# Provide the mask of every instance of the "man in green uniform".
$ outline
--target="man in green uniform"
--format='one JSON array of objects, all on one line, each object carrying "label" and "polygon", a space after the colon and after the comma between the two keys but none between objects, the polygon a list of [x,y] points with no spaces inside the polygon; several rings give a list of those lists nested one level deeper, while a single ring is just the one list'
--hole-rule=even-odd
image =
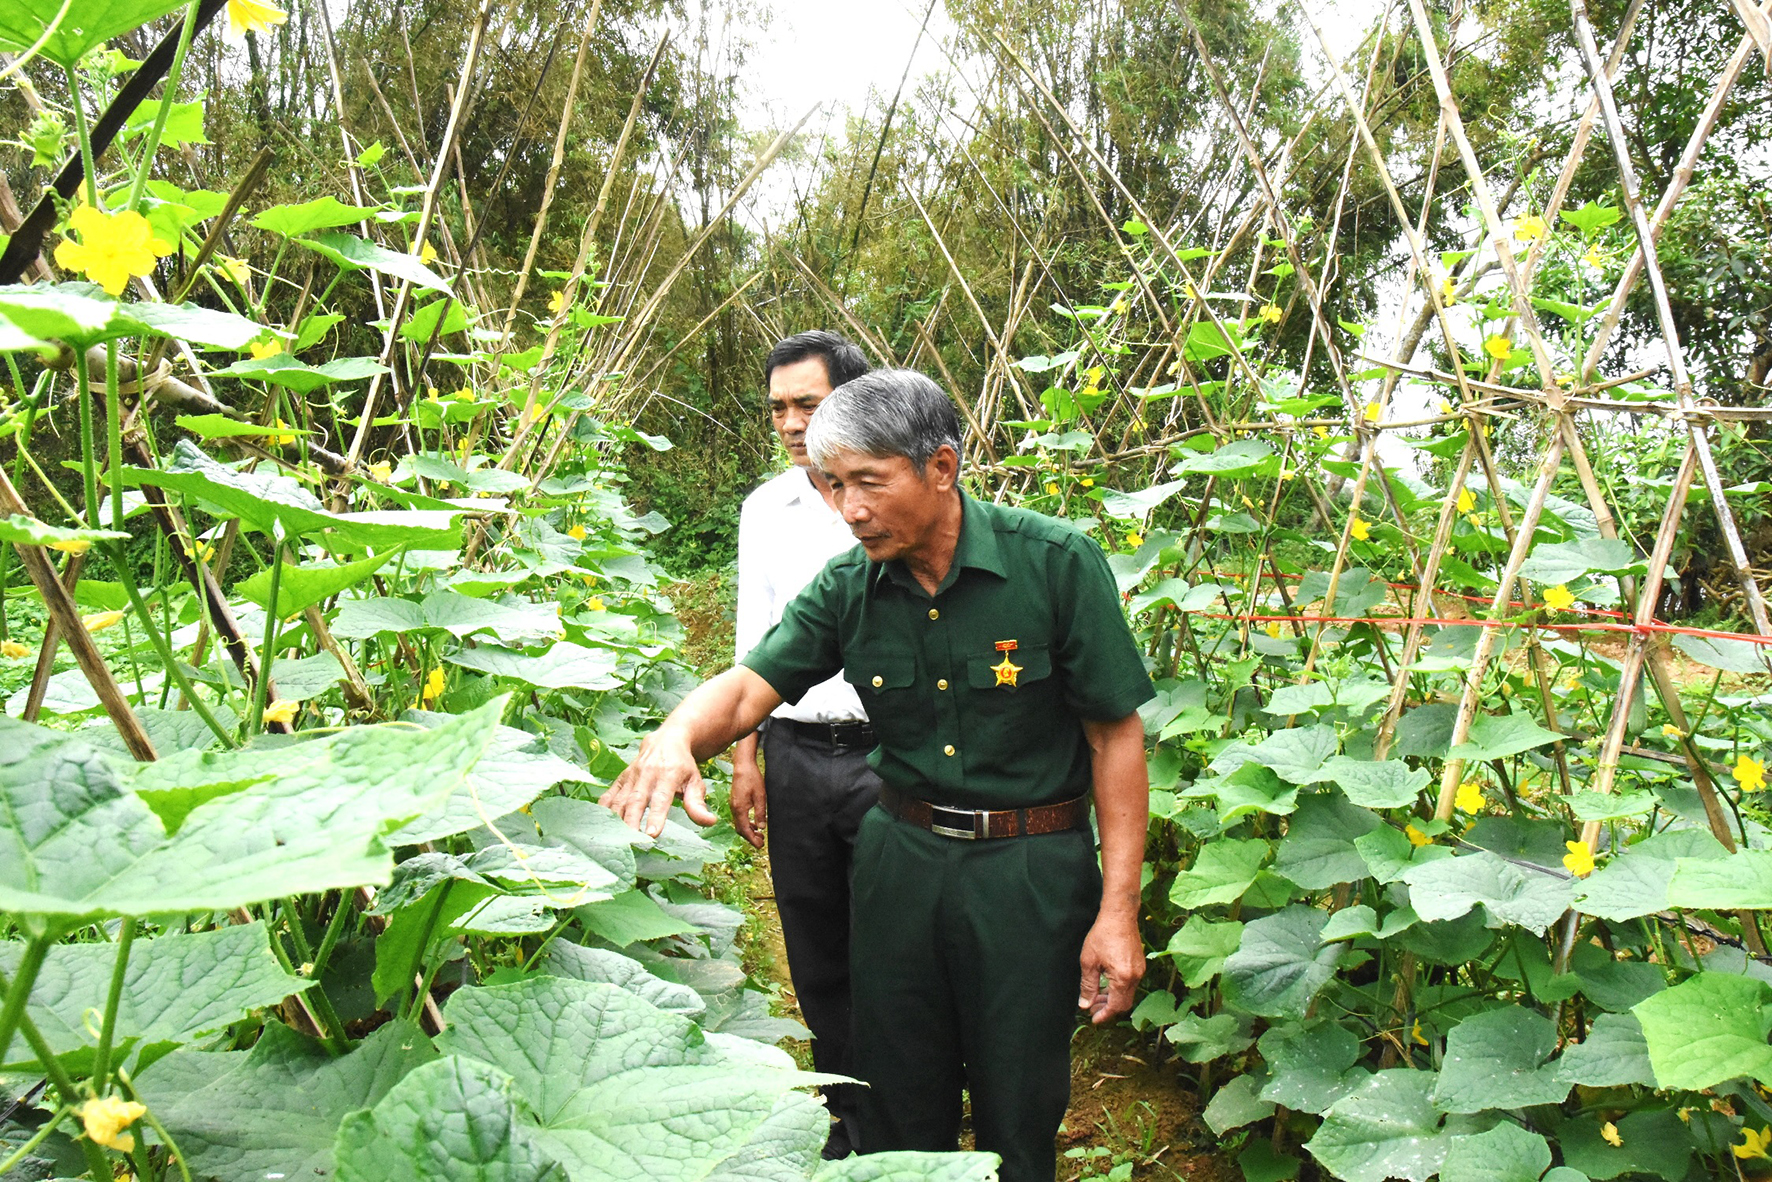
[{"label": "man in green uniform", "polygon": [[[774,708],[842,669],[874,718],[879,745],[870,759],[886,785],[858,837],[853,870],[852,967],[856,1074],[867,1083],[859,1127],[862,1152],[953,1149],[967,1090],[978,1148],[1001,1154],[1003,1182],[1051,1182],[1056,1165],[1054,1138],[1069,1098],[1069,1042],[1078,1005],[1101,1023],[1129,1010],[1144,964],[1136,916],[1149,803],[1139,707],[1154,694],[1100,548],[1065,522],[971,499],[958,489],[960,429],[951,401],[927,378],[909,370],[879,370],[844,384],[819,406],[806,441],[860,547],[831,561],[741,665],[695,690],[643,744],[639,757],[602,799],[632,825],[657,834],[676,795],[696,822],[713,823],[696,766],[751,730]],[[1100,834],[1100,864],[1087,821],[1092,798]]]}]

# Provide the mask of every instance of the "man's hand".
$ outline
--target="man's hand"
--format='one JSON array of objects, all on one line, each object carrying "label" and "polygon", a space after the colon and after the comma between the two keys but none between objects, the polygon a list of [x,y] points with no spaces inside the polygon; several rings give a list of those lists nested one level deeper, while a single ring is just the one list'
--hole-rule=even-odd
[{"label": "man's hand", "polygon": [[734,828],[752,847],[762,849],[765,843],[764,831],[767,825],[767,804],[763,776],[756,762],[754,740],[748,743],[742,741],[735,749],[730,798],[730,806]]},{"label": "man's hand", "polygon": [[619,815],[631,827],[657,838],[663,831],[672,801],[681,795],[686,813],[699,825],[710,826],[719,819],[706,807],[706,788],[687,737],[666,726],[643,741],[638,758],[623,771],[599,802]]},{"label": "man's hand", "polygon": [[[1129,1012],[1133,1007],[1137,986],[1146,968],[1142,941],[1135,918],[1116,919],[1104,915],[1099,917],[1086,938],[1081,953],[1081,980],[1078,1008],[1090,1011],[1092,1024],[1100,1025]],[[1099,981],[1105,974],[1109,986],[1103,990]]]}]

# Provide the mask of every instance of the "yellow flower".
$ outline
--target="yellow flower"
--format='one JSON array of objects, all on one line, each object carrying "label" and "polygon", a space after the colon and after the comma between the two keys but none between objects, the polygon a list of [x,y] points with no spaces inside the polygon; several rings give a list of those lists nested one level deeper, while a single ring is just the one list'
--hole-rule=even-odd
[{"label": "yellow flower", "polygon": [[1609,1144],[1616,1148],[1622,1148],[1623,1140],[1614,1122],[1607,1121],[1601,1127],[1602,1138]]},{"label": "yellow flower", "polygon": [[246,259],[222,255],[216,255],[215,260],[216,268],[224,278],[243,288],[247,285],[251,274],[250,266]]},{"label": "yellow flower", "polygon": [[1085,488],[1093,488],[1095,482],[1090,478],[1083,478],[1080,482],[1081,486]]},{"label": "yellow flower", "polygon": [[80,539],[72,539],[47,543],[49,548],[64,552],[73,555],[80,555],[86,553],[90,548],[92,544],[90,540]]},{"label": "yellow flower", "polygon": [[19,659],[32,656],[34,651],[30,647],[16,641],[8,639],[0,642],[0,657],[7,659]]},{"label": "yellow flower", "polygon": [[247,32],[268,33],[272,27],[286,23],[287,13],[260,0],[227,0],[228,38],[234,41],[242,41]]},{"label": "yellow flower", "polygon": [[1184,283],[1183,288],[1183,292],[1185,297],[1190,300],[1199,298],[1197,291],[1191,283]]},{"label": "yellow flower", "polygon": [[278,699],[265,707],[262,718],[263,723],[282,723],[287,724],[293,722],[299,710],[299,703],[293,700],[283,699]]},{"label": "yellow flower", "polygon": [[565,292],[562,288],[553,293],[548,303],[548,311],[554,315],[558,315],[565,309]]},{"label": "yellow flower", "polygon": [[1741,755],[1731,772],[1743,791],[1760,791],[1766,788],[1765,764],[1746,755]]},{"label": "yellow flower", "polygon": [[1480,529],[1483,527],[1484,519],[1482,514],[1475,513],[1467,514],[1467,520],[1472,527]]},{"label": "yellow flower", "polygon": [[1312,431],[1320,439],[1327,439],[1329,436],[1329,431],[1327,426],[1322,424],[1317,424],[1312,427]]},{"label": "yellow flower", "polygon": [[591,596],[585,600],[584,605],[587,610],[594,611],[605,611],[605,604],[598,596]]},{"label": "yellow flower", "polygon": [[438,697],[444,689],[445,683],[445,674],[443,668],[439,666],[432,669],[427,677],[423,692],[424,701],[428,702]]},{"label": "yellow flower", "polygon": [[1597,245],[1590,244],[1580,261],[1584,264],[1597,269],[1604,269],[1605,262],[1599,251]]},{"label": "yellow flower", "polygon": [[1268,636],[1275,639],[1281,638],[1281,624],[1277,621],[1271,621],[1265,627],[1265,631]]},{"label": "yellow flower", "polygon": [[[271,443],[278,446],[287,446],[296,443],[296,435],[289,433],[280,433],[267,437]],[[275,427],[281,431],[289,426],[279,418],[275,421]]]},{"label": "yellow flower", "polygon": [[1554,611],[1566,611],[1575,604],[1576,600],[1572,593],[1562,583],[1546,589],[1544,593],[1544,605]]},{"label": "yellow flower", "polygon": [[1359,541],[1368,541],[1370,534],[1370,523],[1357,516],[1352,519],[1350,526],[1351,537]]},{"label": "yellow flower", "polygon": [[1455,805],[1461,811],[1474,815],[1482,812],[1485,806],[1485,800],[1479,784],[1471,779],[1460,783],[1455,799]]},{"label": "yellow flower", "polygon": [[1366,404],[1364,411],[1364,415],[1365,421],[1375,423],[1379,421],[1380,408],[1377,401],[1373,401]]},{"label": "yellow flower", "polygon": [[1295,470],[1289,469],[1282,469],[1278,475],[1279,482],[1287,482],[1295,479],[1296,474]]},{"label": "yellow flower", "polygon": [[1511,343],[1504,337],[1497,335],[1493,335],[1486,338],[1483,344],[1484,351],[1492,358],[1499,361],[1505,361],[1511,356],[1512,350]]},{"label": "yellow flower", "polygon": [[1687,737],[1687,732],[1671,724],[1666,724],[1661,729],[1662,734],[1677,741],[1682,740]]},{"label": "yellow flower", "polygon": [[1592,873],[1595,868],[1593,853],[1588,843],[1581,841],[1566,841],[1565,846],[1568,852],[1562,860],[1564,867],[1577,877],[1584,877]]},{"label": "yellow flower", "polygon": [[212,545],[200,542],[195,544],[185,544],[184,548],[188,557],[200,562],[207,562],[213,557],[214,549]]},{"label": "yellow flower", "polygon": [[1772,1127],[1763,1128],[1757,1133],[1749,1127],[1742,1127],[1743,1144],[1731,1146],[1735,1158],[1745,1160],[1755,1158],[1772,1158],[1772,1154],[1768,1154],[1768,1149],[1772,1144]]},{"label": "yellow flower", "polygon": [[1270,323],[1276,323],[1282,318],[1283,312],[1277,304],[1270,303],[1262,307],[1258,315],[1261,320]]},{"label": "yellow flower", "polygon": [[284,352],[283,342],[277,338],[273,338],[266,342],[254,342],[249,345],[249,353],[252,359],[257,360],[265,359],[279,355]]},{"label": "yellow flower", "polygon": [[1056,483],[1048,482],[1045,486],[1045,493],[1049,496],[1056,496],[1059,492],[1059,487]]},{"label": "yellow flower", "polygon": [[128,210],[108,215],[89,205],[81,205],[70,216],[69,228],[80,235],[80,242],[65,238],[54,252],[55,262],[64,269],[82,272],[113,296],[121,295],[130,277],[151,275],[156,265],[156,259],[172,253],[172,246],[154,237],[151,225],[140,213]]},{"label": "yellow flower", "polygon": [[1432,839],[1416,827],[1410,823],[1405,830],[1405,835],[1413,846],[1420,847],[1432,844]]},{"label": "yellow flower", "polygon": [[1456,502],[1456,511],[1462,514],[1469,514],[1474,510],[1476,502],[1474,493],[1467,489],[1461,489],[1458,494]]},{"label": "yellow flower", "polygon": [[1134,531],[1126,534],[1125,539],[1125,544],[1130,547],[1136,548],[1142,546],[1144,540],[1141,533]]},{"label": "yellow flower", "polygon": [[86,1136],[96,1144],[128,1153],[133,1151],[135,1145],[134,1136],[122,1131],[147,1113],[146,1106],[134,1101],[126,1101],[114,1096],[107,1096],[86,1101],[79,1110]]},{"label": "yellow flower", "polygon": [[103,630],[117,623],[123,619],[125,613],[119,609],[91,614],[82,617],[82,621],[89,632],[95,632]]},{"label": "yellow flower", "polygon": [[387,483],[391,480],[392,472],[392,464],[387,461],[378,461],[368,465],[368,472],[371,478],[379,482]]},{"label": "yellow flower", "polygon": [[567,531],[569,536],[577,540],[583,540],[587,535],[586,527],[582,524],[577,524]]},{"label": "yellow flower", "polygon": [[1417,1019],[1413,1024],[1411,1034],[1412,1041],[1418,1045],[1425,1046],[1430,1045],[1429,1041],[1422,1032],[1421,1022]]},{"label": "yellow flower", "polygon": [[1448,307],[1456,303],[1456,296],[1457,284],[1453,278],[1447,277],[1441,281],[1439,291],[1441,304]]},{"label": "yellow flower", "polygon": [[438,390],[434,385],[426,385],[426,400],[433,403],[438,402],[441,398]]},{"label": "yellow flower", "polygon": [[452,397],[458,401],[469,401],[473,400],[475,396],[474,391],[470,388],[463,388],[453,393]]},{"label": "yellow flower", "polygon": [[1537,215],[1527,215],[1517,222],[1514,235],[1517,241],[1530,243],[1540,241],[1548,237],[1550,230],[1544,219]]},{"label": "yellow flower", "polygon": [[422,245],[419,254],[422,263],[428,264],[436,260],[438,256],[438,253],[434,246],[427,240]]}]

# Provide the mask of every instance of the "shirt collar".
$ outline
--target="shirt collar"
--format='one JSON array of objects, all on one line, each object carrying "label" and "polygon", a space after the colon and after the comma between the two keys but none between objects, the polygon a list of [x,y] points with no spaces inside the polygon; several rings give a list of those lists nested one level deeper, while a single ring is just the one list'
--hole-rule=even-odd
[{"label": "shirt collar", "polygon": [[[961,569],[969,567],[989,572],[1001,578],[1007,575],[995,529],[984,508],[961,489],[962,523],[952,562],[938,589],[937,595],[954,585]],[[896,559],[884,563],[869,563],[873,568],[873,583],[877,584],[883,574],[904,587],[921,591],[921,586],[901,561]]]}]

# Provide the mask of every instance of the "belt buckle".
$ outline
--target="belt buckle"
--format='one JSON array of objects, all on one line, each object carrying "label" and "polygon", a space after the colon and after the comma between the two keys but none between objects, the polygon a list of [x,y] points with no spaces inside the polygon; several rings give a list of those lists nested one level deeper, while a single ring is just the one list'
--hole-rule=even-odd
[{"label": "belt buckle", "polygon": [[[971,810],[964,810],[931,805],[930,831],[943,836],[965,840],[976,840],[979,836],[977,829],[977,813]],[[944,814],[957,818],[966,818],[968,823],[964,829],[936,823],[937,815]]]}]

